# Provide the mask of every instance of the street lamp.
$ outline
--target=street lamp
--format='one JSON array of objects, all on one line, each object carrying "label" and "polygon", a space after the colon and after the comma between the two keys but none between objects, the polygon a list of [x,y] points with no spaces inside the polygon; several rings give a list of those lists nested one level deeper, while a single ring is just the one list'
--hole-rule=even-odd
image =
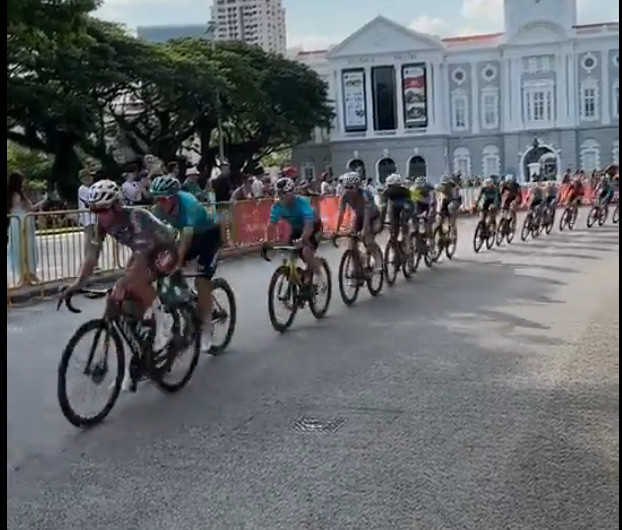
[{"label": "street lamp", "polygon": [[[217,119],[218,141],[219,156],[220,164],[224,164],[225,158],[224,141],[220,102],[219,94],[217,91],[216,95],[217,109]],[[205,32],[206,37],[211,43],[212,50],[216,49],[216,22],[212,20],[208,22]]]}]

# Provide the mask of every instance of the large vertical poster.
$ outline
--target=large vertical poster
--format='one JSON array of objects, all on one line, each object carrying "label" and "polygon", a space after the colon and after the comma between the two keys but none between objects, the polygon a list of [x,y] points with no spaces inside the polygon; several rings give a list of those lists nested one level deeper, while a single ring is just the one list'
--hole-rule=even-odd
[{"label": "large vertical poster", "polygon": [[402,66],[402,82],[405,128],[424,128],[428,126],[427,91],[427,87],[426,68],[425,64],[412,64]]},{"label": "large vertical poster", "polygon": [[346,70],[342,71],[342,90],[344,117],[344,127],[346,132],[366,131],[367,127],[367,119],[365,77],[365,71],[362,69]]}]

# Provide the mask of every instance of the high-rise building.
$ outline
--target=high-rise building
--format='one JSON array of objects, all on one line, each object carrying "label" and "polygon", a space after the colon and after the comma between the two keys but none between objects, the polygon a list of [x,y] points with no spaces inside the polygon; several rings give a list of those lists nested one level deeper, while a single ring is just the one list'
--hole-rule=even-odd
[{"label": "high-rise building", "polygon": [[239,40],[248,44],[257,45],[270,52],[282,53],[286,51],[285,9],[281,0],[214,0],[212,11],[212,21],[215,26],[215,40]]},{"label": "high-rise building", "polygon": [[159,43],[163,43],[170,40],[190,37],[207,39],[211,38],[209,32],[210,26],[206,23],[205,24],[177,25],[138,26],[136,33],[138,37],[151,42]]}]

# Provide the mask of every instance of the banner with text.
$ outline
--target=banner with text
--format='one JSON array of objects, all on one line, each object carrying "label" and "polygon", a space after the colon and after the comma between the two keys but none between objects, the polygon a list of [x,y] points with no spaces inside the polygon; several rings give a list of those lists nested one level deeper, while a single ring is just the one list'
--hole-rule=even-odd
[{"label": "banner with text", "polygon": [[347,70],[342,72],[342,83],[344,118],[344,127],[346,132],[352,132],[363,131],[367,130],[366,103],[365,74],[363,69]]},{"label": "banner with text", "polygon": [[427,82],[426,75],[426,68],[424,64],[414,64],[402,66],[402,79],[404,111],[404,120],[406,128],[424,128],[428,126],[427,91],[426,86]]}]

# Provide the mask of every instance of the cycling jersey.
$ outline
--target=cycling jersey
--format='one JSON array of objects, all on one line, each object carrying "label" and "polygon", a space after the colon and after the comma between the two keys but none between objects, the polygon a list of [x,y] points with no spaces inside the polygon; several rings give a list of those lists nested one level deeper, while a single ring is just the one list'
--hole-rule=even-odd
[{"label": "cycling jersey", "polygon": [[495,186],[491,186],[489,187],[482,187],[480,193],[480,199],[484,199],[484,204],[488,204],[488,205],[499,202],[499,189]]},{"label": "cycling jersey", "polygon": [[194,233],[203,233],[209,231],[218,225],[218,217],[214,214],[209,214],[196,197],[189,193],[184,191],[179,191],[176,195],[177,203],[171,214],[166,214],[159,205],[156,205],[153,210],[154,215],[173,227],[177,230],[192,229]]},{"label": "cycling jersey", "polygon": [[363,189],[348,191],[342,196],[339,208],[340,213],[344,211],[348,205],[355,212],[355,223],[354,228],[357,233],[363,231],[366,212],[369,215],[370,221],[376,220],[379,214],[378,209],[375,203],[373,194],[368,190]]},{"label": "cycling jersey", "polygon": [[418,203],[423,203],[427,204],[431,203],[433,195],[434,189],[431,185],[426,185],[422,186],[414,186],[410,192],[410,197],[413,202]]},{"label": "cycling jersey", "polygon": [[316,222],[316,215],[309,199],[301,196],[295,196],[293,204],[290,207],[280,202],[273,204],[270,211],[269,223],[276,223],[280,220],[286,221],[290,226],[293,232],[300,232],[304,229],[304,225],[309,221]]},{"label": "cycling jersey", "polygon": [[557,186],[553,185],[549,185],[545,190],[547,198],[556,198],[558,194],[558,191]]},{"label": "cycling jersey", "polygon": [[156,258],[156,254],[164,250],[175,250],[175,232],[148,211],[139,208],[133,209],[122,207],[118,215],[105,222],[99,217],[97,227],[100,243],[108,234],[120,244],[129,248],[136,254],[143,255],[151,260]]},{"label": "cycling jersey", "polygon": [[519,197],[521,194],[521,188],[520,184],[516,182],[510,183],[504,183],[501,188],[501,194],[503,195],[507,194],[508,198],[512,198],[513,199]]},{"label": "cycling jersey", "polygon": [[381,193],[380,197],[382,206],[392,202],[395,205],[403,205],[411,200],[410,197],[410,191],[407,187],[401,186],[389,186]]},{"label": "cycling jersey", "polygon": [[[438,186],[438,192],[443,195],[445,199],[456,199],[456,190],[457,186],[451,182],[446,182],[442,183]],[[411,194],[412,197],[412,191]]]}]

